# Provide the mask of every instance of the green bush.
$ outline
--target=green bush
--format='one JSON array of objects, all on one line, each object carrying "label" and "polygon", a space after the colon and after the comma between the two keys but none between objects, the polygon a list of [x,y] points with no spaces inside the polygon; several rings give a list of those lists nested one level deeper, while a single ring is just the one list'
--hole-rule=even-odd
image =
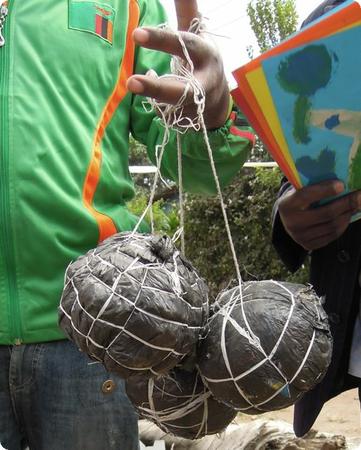
[{"label": "green bush", "polygon": [[[257,280],[270,279],[303,282],[307,282],[307,268],[303,268],[295,274],[288,272],[278,257],[271,243],[271,212],[280,185],[281,175],[279,169],[244,169],[241,174],[224,192],[224,199],[233,239],[243,280]],[[229,284],[231,280],[236,278],[236,273],[222,214],[218,198],[208,198],[196,196],[187,196],[185,233],[186,239],[186,255],[209,283],[212,293],[216,294]]]},{"label": "green bush", "polygon": [[[165,203],[162,199],[157,201],[152,204],[153,223],[155,232],[164,233],[172,237],[177,230],[179,226],[178,205],[174,203]],[[133,199],[133,200],[128,203],[128,207],[131,212],[137,216],[141,216],[145,210],[148,204],[148,197],[142,192]],[[151,223],[151,215],[149,210],[144,220],[148,223],[149,227]]]}]

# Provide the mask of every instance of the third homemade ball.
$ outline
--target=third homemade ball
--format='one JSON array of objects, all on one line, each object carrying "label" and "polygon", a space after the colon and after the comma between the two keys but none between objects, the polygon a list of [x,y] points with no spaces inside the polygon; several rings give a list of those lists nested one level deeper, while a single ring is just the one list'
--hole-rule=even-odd
[{"label": "third homemade ball", "polygon": [[237,412],[233,409],[215,400],[207,387],[203,383],[198,370],[187,371],[177,367],[171,371],[167,376],[154,379],[147,379],[140,375],[131,378],[126,381],[126,388],[127,394],[141,417],[151,421],[167,433],[188,439],[199,439],[207,435],[221,433],[235,417]]}]

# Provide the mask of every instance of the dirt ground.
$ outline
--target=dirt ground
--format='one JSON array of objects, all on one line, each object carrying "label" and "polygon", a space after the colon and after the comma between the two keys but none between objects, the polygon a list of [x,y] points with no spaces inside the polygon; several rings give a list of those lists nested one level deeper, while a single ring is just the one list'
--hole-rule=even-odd
[{"label": "dirt ground", "polygon": [[[313,428],[321,432],[325,432],[339,435],[343,435],[349,438],[361,438],[360,415],[360,408],[357,390],[351,390],[344,393],[336,398],[329,401],[324,407]],[[271,419],[283,420],[292,424],[293,411],[293,407],[277,412],[264,414],[262,417],[267,417]],[[254,420],[256,416],[242,416],[241,421],[248,420]]]},{"label": "dirt ground", "polygon": [[[289,408],[281,411],[264,414],[260,416],[238,415],[235,422],[244,425],[237,428],[232,424],[224,436],[209,436],[199,441],[187,441],[167,436],[155,426],[145,421],[140,421],[140,428],[142,439],[147,445],[157,439],[164,439],[167,444],[167,448],[182,449],[214,449],[235,450],[246,449],[250,450],[256,448],[260,449],[307,450],[333,450],[338,449],[361,450],[360,410],[357,389],[345,393],[327,403],[324,407],[313,429],[322,433],[326,433],[333,436],[309,435],[307,440],[295,439],[291,432],[291,427],[284,423],[292,424],[293,408]],[[272,420],[276,421],[272,429]]]}]

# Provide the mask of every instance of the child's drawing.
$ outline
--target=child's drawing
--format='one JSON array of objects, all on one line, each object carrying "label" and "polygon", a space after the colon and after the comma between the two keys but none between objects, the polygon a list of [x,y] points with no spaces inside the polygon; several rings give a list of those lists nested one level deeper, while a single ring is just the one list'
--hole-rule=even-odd
[{"label": "child's drawing", "polygon": [[331,178],[338,178],[344,181],[349,190],[361,188],[361,83],[361,52],[356,51],[355,43],[361,43],[361,27],[355,27],[346,31],[315,41],[310,44],[265,60],[262,65],[290,153],[294,161],[303,185],[311,184]]}]

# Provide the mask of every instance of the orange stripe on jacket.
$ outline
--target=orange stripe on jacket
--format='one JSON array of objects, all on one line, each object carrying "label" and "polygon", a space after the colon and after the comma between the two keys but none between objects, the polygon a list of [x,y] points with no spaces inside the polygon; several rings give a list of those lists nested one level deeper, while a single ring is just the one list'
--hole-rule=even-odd
[{"label": "orange stripe on jacket", "polygon": [[117,83],[104,108],[97,126],[94,138],[91,159],[85,179],[83,189],[83,203],[88,210],[93,216],[97,222],[99,230],[99,242],[116,233],[117,229],[112,219],[108,216],[96,210],[93,205],[94,197],[100,177],[102,156],[101,143],[105,133],[106,129],[119,105],[124,98],[127,92],[126,85],[126,81],[133,73],[135,46],[132,36],[134,29],[138,26],[140,13],[136,0],[130,0],[129,5],[129,21],[126,40],[125,51],[121,65],[118,78]]}]

